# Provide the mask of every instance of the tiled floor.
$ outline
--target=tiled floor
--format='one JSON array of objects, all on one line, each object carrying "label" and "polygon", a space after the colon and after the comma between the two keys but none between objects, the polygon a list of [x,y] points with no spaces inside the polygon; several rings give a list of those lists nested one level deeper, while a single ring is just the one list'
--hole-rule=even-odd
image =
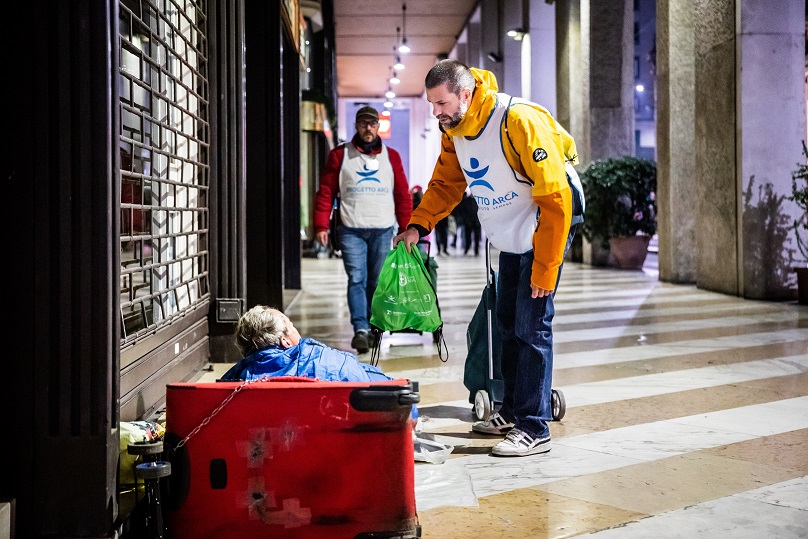
[{"label": "tiled floor", "polygon": [[[554,387],[564,393],[567,409],[563,421],[551,423],[553,450],[547,454],[513,459],[491,457],[488,450],[499,440],[471,432],[472,413],[463,379],[467,325],[485,285],[484,257],[438,257],[438,291],[449,355],[445,364],[438,357],[430,335],[386,334],[382,341],[381,367],[389,374],[419,381],[424,429],[454,447],[451,458],[442,464],[416,463],[416,501],[424,538],[462,539],[475,537],[544,538],[583,536],[634,538],[663,537],[712,537],[787,538],[808,537],[808,308],[794,304],[751,301],[658,281],[653,260],[642,273],[567,263],[556,298]],[[302,334],[348,351],[352,334],[345,297],[346,278],[340,259],[303,259],[303,290],[286,311]],[[370,353],[359,357],[368,363]]]}]

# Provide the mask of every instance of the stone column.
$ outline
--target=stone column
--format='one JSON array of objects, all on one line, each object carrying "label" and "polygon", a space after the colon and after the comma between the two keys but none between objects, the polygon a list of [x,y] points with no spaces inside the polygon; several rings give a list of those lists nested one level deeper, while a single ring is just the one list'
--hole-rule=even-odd
[{"label": "stone column", "polygon": [[691,0],[657,0],[657,164],[658,186],[657,191],[659,251],[658,259],[660,280],[686,284],[695,280],[696,253],[695,226],[697,197],[693,183],[695,175],[695,159],[693,141],[695,136],[694,31],[694,6]]},{"label": "stone column", "polygon": [[697,285],[703,288],[735,295],[740,294],[738,233],[739,219],[738,211],[739,193],[736,175],[736,85],[735,0],[708,0],[695,6],[695,138],[693,146],[696,162],[696,172],[692,185],[697,203],[694,207],[697,227]]},{"label": "stone column", "polygon": [[589,56],[582,51],[588,51],[588,35],[589,29],[588,8],[589,0],[555,0],[556,28],[557,84],[557,109],[556,118],[568,130],[575,140],[581,165],[589,161],[589,89],[588,71],[589,67]]},{"label": "stone column", "polygon": [[633,130],[634,120],[633,97],[633,0],[623,0],[610,2],[589,1],[589,76],[590,140],[591,160],[612,157],[620,157],[634,154],[634,141]]},{"label": "stone column", "polygon": [[[564,38],[558,40],[559,60],[559,118],[575,139],[580,162],[579,171],[596,159],[630,155],[634,154],[633,63],[633,0],[625,0],[614,2],[593,2],[589,0],[556,0],[557,30]],[[607,265],[608,252],[583,240],[583,262],[598,265]]]},{"label": "stone column", "polygon": [[534,2],[529,4],[529,12],[527,18],[529,22],[529,42],[531,63],[529,76],[530,80],[530,95],[523,96],[547,108],[557,119],[558,110],[557,95],[556,39],[555,6],[542,2]]},{"label": "stone column", "polygon": [[783,198],[790,194],[790,175],[801,155],[801,141],[805,131],[805,105],[803,79],[803,58],[805,5],[801,0],[709,0],[695,4],[695,175],[697,255],[696,282],[700,288],[751,298],[768,299],[789,299],[795,296],[789,258],[793,233],[788,227],[797,209]]},{"label": "stone column", "polygon": [[491,71],[495,76],[500,84],[500,89],[502,89],[501,83],[504,79],[503,62],[503,50],[501,36],[501,21],[500,8],[498,0],[480,0],[480,20],[484,22],[484,28],[481,34],[481,43],[483,62],[482,68]]},{"label": "stone column", "polygon": [[473,20],[466,26],[467,50],[467,66],[474,67],[482,66],[484,54],[482,54],[481,25],[479,20]]},{"label": "stone column", "polygon": [[738,203],[741,213],[741,240],[740,288],[743,296],[748,298],[778,300],[795,298],[795,275],[791,270],[794,233],[790,225],[797,216],[798,208],[784,198],[791,195],[791,175],[800,161],[804,162],[801,143],[806,133],[806,110],[804,77],[805,13],[805,0],[738,0],[736,6],[737,38],[736,105],[739,109],[736,113],[740,136],[737,141],[739,161],[736,175],[740,196]]}]

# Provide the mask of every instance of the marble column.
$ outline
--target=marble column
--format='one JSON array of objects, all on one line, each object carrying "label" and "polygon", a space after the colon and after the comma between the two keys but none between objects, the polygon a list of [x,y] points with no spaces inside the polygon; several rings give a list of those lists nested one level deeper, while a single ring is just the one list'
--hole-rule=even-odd
[{"label": "marble column", "polygon": [[557,118],[558,111],[557,100],[557,87],[555,6],[544,2],[534,2],[529,4],[528,23],[529,47],[530,71],[527,75],[530,92],[525,97],[545,107]]},{"label": "marble column", "polygon": [[805,112],[803,59],[805,6],[802,0],[709,0],[695,3],[695,174],[692,183],[696,201],[696,284],[701,288],[756,299],[790,299],[796,296],[794,277],[790,271],[793,234],[788,228],[797,208],[784,199],[790,194],[790,176],[801,156],[801,141],[805,131]]},{"label": "marble column", "polygon": [[695,281],[696,267],[696,211],[697,193],[693,185],[695,174],[695,155],[693,150],[695,134],[694,5],[691,0],[657,0],[657,51],[656,58],[657,80],[657,189],[659,250],[658,259],[660,279],[667,282],[688,283]]},{"label": "marble column", "polygon": [[634,155],[633,61],[634,50],[633,39],[633,0],[620,0],[609,2],[589,2],[589,80],[590,140],[591,160]]},{"label": "marble column", "polygon": [[582,51],[588,51],[589,13],[589,0],[556,0],[555,5],[556,26],[557,100],[557,110],[556,117],[575,139],[580,162],[583,164],[589,162],[589,90],[589,56]]},{"label": "marble column", "polygon": [[[593,161],[601,158],[618,157],[634,154],[633,63],[633,1],[595,2],[588,0],[556,0],[556,27],[560,37],[557,43],[559,68],[558,77],[558,100],[559,118],[576,140],[581,170]],[[582,262],[598,265],[607,265],[608,252],[583,240]]]},{"label": "marble column", "polygon": [[791,195],[791,175],[799,162],[805,162],[801,151],[806,129],[806,107],[804,78],[805,0],[740,0],[740,27],[737,31],[737,112],[740,137],[737,142],[740,156],[737,175],[741,197],[739,204],[742,214],[740,232],[741,260],[740,269],[742,295],[747,298],[776,300],[796,298],[796,277],[792,270],[795,237],[791,225],[799,209],[784,198]]}]

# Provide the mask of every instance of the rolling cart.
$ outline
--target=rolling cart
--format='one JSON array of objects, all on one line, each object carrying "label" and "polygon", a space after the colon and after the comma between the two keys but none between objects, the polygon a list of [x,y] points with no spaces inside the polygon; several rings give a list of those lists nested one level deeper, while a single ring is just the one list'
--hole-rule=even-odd
[{"label": "rolling cart", "polygon": [[[473,405],[473,413],[477,420],[487,421],[501,407],[504,396],[504,381],[501,374],[501,344],[498,330],[495,326],[496,320],[495,310],[496,302],[497,276],[491,265],[490,244],[486,237],[485,251],[486,257],[486,285],[480,302],[467,330],[467,343],[468,353],[465,364],[464,375],[464,384],[470,392],[469,400]],[[559,421],[564,417],[566,410],[566,402],[561,390],[551,389],[552,420]]]}]

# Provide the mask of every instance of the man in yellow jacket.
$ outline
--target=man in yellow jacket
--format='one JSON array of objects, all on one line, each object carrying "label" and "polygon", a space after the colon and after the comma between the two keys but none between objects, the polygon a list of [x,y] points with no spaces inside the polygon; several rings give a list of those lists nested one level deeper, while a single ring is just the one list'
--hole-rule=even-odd
[{"label": "man in yellow jacket", "polygon": [[550,434],[547,422],[552,419],[551,398],[553,351],[552,337],[553,301],[564,257],[574,235],[577,224],[583,221],[583,195],[571,164],[577,163],[575,142],[544,107],[499,92],[496,80],[492,72],[468,67],[454,60],[442,60],[430,70],[425,80],[427,98],[441,126],[441,151],[426,191],[406,230],[394,238],[394,246],[402,240],[409,247],[431,231],[439,220],[449,214],[468,187],[477,202],[480,222],[491,244],[500,251],[496,307],[498,324],[502,339],[502,372],[505,390],[501,409],[486,421],[474,423],[473,431],[507,437],[493,448],[492,454],[503,456],[524,456],[550,451]]}]

